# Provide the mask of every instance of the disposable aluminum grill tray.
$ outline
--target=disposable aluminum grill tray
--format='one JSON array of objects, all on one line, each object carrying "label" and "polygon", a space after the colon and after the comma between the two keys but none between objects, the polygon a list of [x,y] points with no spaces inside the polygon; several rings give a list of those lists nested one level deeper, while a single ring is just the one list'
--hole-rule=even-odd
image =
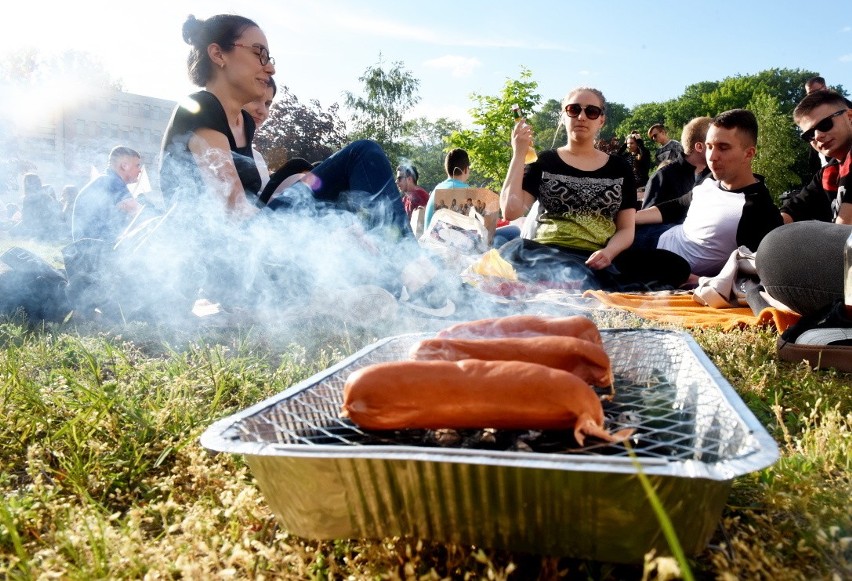
[{"label": "disposable aluminum grill tray", "polygon": [[[432,334],[413,334],[382,339],[330,368],[259,404],[213,424],[200,438],[203,445],[212,450],[244,454],[271,508],[291,533],[310,538],[341,538],[410,535],[436,540],[619,562],[641,561],[648,550],[668,551],[660,527],[636,475],[636,467],[625,446],[590,441],[580,449],[568,433],[492,432],[462,433],[450,446],[429,431],[367,432],[340,416],[343,384],[351,371],[378,362],[405,359],[412,344]],[[631,444],[643,472],[649,476],[685,550],[694,555],[706,546],[719,519],[734,477],[769,466],[778,458],[777,445],[689,335],[677,331],[605,329],[601,333],[616,376],[616,397],[605,406],[607,429],[635,428]]]}]

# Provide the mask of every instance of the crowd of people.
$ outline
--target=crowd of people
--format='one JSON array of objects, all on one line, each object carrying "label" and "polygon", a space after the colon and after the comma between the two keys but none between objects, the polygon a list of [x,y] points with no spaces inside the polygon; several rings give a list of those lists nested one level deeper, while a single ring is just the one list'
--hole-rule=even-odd
[{"label": "crowd of people", "polygon": [[[76,267],[92,260],[90,239],[102,240],[96,261],[103,261],[106,247],[132,268],[133,285],[170,290],[175,301],[191,302],[202,288],[212,300],[254,305],[261,295],[273,304],[299,303],[316,287],[373,285],[393,300],[430,301],[456,287],[441,272],[441,265],[419,245],[410,225],[413,212],[422,207],[427,228],[435,213],[435,190],[467,187],[471,169],[467,151],[454,148],[445,158],[446,179],[430,193],[418,185],[417,167],[407,162],[393,169],[383,150],[372,140],[355,141],[319,163],[295,160],[271,175],[253,142],[255,131],[268,117],[275,94],[275,63],[262,28],[245,17],[223,14],[203,20],[190,16],[183,25],[183,38],[189,46],[188,75],[199,90],[188,97],[194,107],[177,106],[165,130],[159,171],[164,207],[146,216],[127,186],[139,177],[141,157],[124,145],[112,150],[106,172],[82,188],[73,202],[52,197],[34,175],[25,178],[23,208],[7,208],[24,232],[32,215],[66,225],[51,230],[70,232]],[[655,122],[645,133],[657,146],[651,153],[637,129],[620,141],[599,139],[608,111],[603,92],[593,87],[575,87],[564,96],[559,123],[566,128],[567,142],[526,164],[525,154],[533,142],[532,126],[520,118],[511,135],[512,156],[499,197],[503,220],[527,220],[524,232],[498,238],[500,255],[513,265],[522,279],[567,288],[617,290],[688,289],[700,277],[717,275],[731,253],[743,246],[757,253],[761,280],[766,293],[803,315],[818,312],[843,296],[842,248],[852,223],[852,196],[846,189],[852,143],[852,111],[843,96],[824,87],[809,91],[793,113],[804,139],[823,160],[812,182],[777,207],[761,176],[752,172],[759,128],[754,114],[741,108],[690,120],[679,141],[671,138],[664,124]]]}]

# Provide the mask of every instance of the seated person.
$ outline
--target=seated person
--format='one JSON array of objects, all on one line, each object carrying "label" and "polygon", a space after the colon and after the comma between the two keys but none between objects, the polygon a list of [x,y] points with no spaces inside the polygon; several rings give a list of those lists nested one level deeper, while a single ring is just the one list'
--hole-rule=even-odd
[{"label": "seated person", "polygon": [[425,207],[429,200],[429,192],[418,185],[419,174],[415,166],[410,164],[402,164],[397,167],[396,174],[396,183],[402,195],[403,204],[407,215],[410,218],[415,209],[419,207]]},{"label": "seated person", "polygon": [[674,161],[679,157],[683,156],[684,152],[684,148],[680,142],[669,138],[667,129],[662,123],[655,123],[649,128],[647,133],[649,138],[657,143],[658,147],[655,153],[655,159],[657,164]]},{"label": "seated person", "polygon": [[[272,104],[277,91],[277,86],[273,78],[270,77],[268,88],[263,98],[254,100],[243,107],[252,117],[255,123],[255,128],[260,128],[269,117]],[[261,153],[260,153],[253,144],[252,150],[256,165],[261,177],[261,190],[266,186],[270,178],[269,168]]]},{"label": "seated person", "polygon": [[360,140],[350,144],[311,169],[261,209],[256,204],[261,182],[251,151],[255,123],[241,105],[264,95],[275,68],[264,32],[254,21],[238,15],[220,14],[202,21],[190,15],[183,26],[184,38],[191,46],[188,67],[192,81],[203,89],[193,94],[194,110],[178,105],[166,129],[161,156],[160,181],[164,196],[171,207],[165,227],[165,243],[181,255],[184,266],[176,265],[176,274],[190,279],[188,268],[197,273],[188,282],[204,289],[210,300],[256,306],[266,299],[275,308],[306,300],[314,287],[375,285],[402,299],[403,290],[411,296],[436,276],[435,268],[421,253],[409,225],[388,159],[376,141]]},{"label": "seated person", "polygon": [[793,116],[796,123],[802,131],[802,139],[831,160],[826,166],[820,168],[810,183],[799,192],[786,199],[781,209],[784,222],[811,220],[852,224],[852,191],[838,187],[839,182],[849,174],[852,157],[849,152],[852,147],[852,112],[843,96],[831,90],[820,90],[808,94],[794,109]]},{"label": "seated person", "polygon": [[23,176],[23,196],[19,221],[13,229],[14,233],[46,241],[55,241],[62,238],[64,231],[62,227],[62,212],[60,203],[49,192],[49,187],[42,184],[41,178],[36,173],[28,173]]},{"label": "seated person", "polygon": [[595,148],[595,136],[604,125],[606,104],[601,91],[580,86],[568,93],[562,102],[563,112],[559,122],[565,125],[568,138],[566,145],[554,150],[541,152],[537,160],[525,166],[524,158],[532,140],[532,129],[522,118],[514,127],[512,137],[512,157],[499,199],[504,218],[511,220],[527,214],[537,200],[542,211],[527,218],[534,239],[518,238],[503,245],[499,251],[502,257],[512,263],[522,281],[548,284],[580,290],[590,288],[609,290],[628,290],[678,286],[687,280],[690,268],[683,259],[668,251],[631,249],[634,233],[636,190],[632,169],[623,156],[607,154]]},{"label": "seated person", "polygon": [[141,207],[126,186],[137,181],[142,171],[141,155],[136,151],[124,146],[117,146],[110,152],[108,166],[105,173],[95,178],[82,188],[74,201],[71,224],[72,239],[76,241],[84,238],[99,239],[113,243],[125,229]]},{"label": "seated person", "polygon": [[636,216],[637,228],[635,246],[639,248],[655,248],[668,250],[686,259],[694,276],[716,276],[735,249],[743,245],[755,251],[765,235],[782,224],[781,215],[761,177],[752,173],[752,161],[756,152],[758,124],[754,114],[744,108],[722,112],[713,119],[706,136],[706,159],[713,176],[707,178],[690,193],[681,198],[639,211]]},{"label": "seated person", "polygon": [[436,210],[435,191],[441,189],[464,188],[470,187],[468,183],[470,176],[470,160],[467,151],[461,148],[457,148],[450,151],[445,158],[444,165],[447,179],[437,184],[431,193],[425,208],[424,223],[424,228],[428,228]]},{"label": "seated person", "polygon": [[704,142],[706,137],[707,130],[711,122],[711,117],[698,117],[693,119],[684,127],[682,135],[683,147],[683,155],[677,157],[656,170],[646,184],[642,210],[680,197],[690,192],[694,187],[702,182],[710,173],[706,163]]}]

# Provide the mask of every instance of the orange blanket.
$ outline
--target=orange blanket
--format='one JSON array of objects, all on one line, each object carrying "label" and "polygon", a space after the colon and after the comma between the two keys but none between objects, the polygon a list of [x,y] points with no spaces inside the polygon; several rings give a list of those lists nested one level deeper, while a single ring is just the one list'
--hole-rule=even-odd
[{"label": "orange blanket", "polygon": [[736,308],[718,309],[701,305],[694,300],[691,294],[649,294],[611,293],[592,290],[584,292],[583,297],[596,299],[604,305],[632,312],[641,317],[692,328],[721,327],[726,330],[758,325],[773,325],[780,333],[799,319],[799,315],[769,307],[763,310],[755,316],[750,308]]}]

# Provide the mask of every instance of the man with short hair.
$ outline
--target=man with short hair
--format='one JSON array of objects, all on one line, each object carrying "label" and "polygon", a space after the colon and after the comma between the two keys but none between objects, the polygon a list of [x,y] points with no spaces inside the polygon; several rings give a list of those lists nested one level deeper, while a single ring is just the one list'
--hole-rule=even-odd
[{"label": "man with short hair", "polygon": [[[741,246],[756,250],[760,242],[767,233],[782,224],[781,215],[761,177],[752,173],[752,164],[756,151],[758,127],[754,113],[744,109],[735,109],[721,113],[711,120],[705,139],[706,160],[712,174],[690,192],[680,198],[637,212],[636,225],[663,225],[663,228],[638,228],[634,245],[668,250],[684,258],[690,265],[693,281],[697,282],[696,276],[714,276],[718,274],[734,250]],[[683,224],[676,223],[683,218]]]},{"label": "man with short hair", "polygon": [[818,152],[831,160],[827,165],[819,169],[809,184],[786,200],[781,209],[783,219],[785,223],[808,220],[852,224],[852,191],[848,191],[847,182],[852,162],[852,112],[843,96],[832,90],[810,92],[793,110],[793,119],[802,132],[801,137]]},{"label": "man with short hair", "polygon": [[682,133],[683,155],[657,169],[646,184],[642,210],[670,200],[674,200],[686,194],[699,184],[709,175],[710,171],[706,163],[704,142],[708,127],[713,119],[705,116],[692,119],[684,128]]},{"label": "man with short hair", "polygon": [[436,190],[442,189],[465,188],[470,187],[468,183],[471,172],[471,167],[469,155],[467,151],[461,148],[454,148],[447,153],[444,162],[444,167],[447,177],[446,179],[435,186],[429,196],[425,211],[424,227],[428,228],[436,209]]},{"label": "man with short hair", "polygon": [[142,171],[141,155],[136,151],[126,146],[117,146],[110,151],[108,166],[105,173],[95,178],[80,190],[74,202],[71,227],[73,241],[85,238],[101,239],[110,242],[114,242],[142,207],[132,195],[127,186],[137,181]]},{"label": "man with short hair", "polygon": [[808,95],[814,92],[827,89],[826,82],[824,78],[820,76],[815,76],[806,80],[804,87],[807,95]]},{"label": "man with short hair", "polygon": [[415,166],[403,164],[397,167],[396,179],[396,183],[402,195],[403,205],[408,216],[410,218],[414,210],[419,207],[425,207],[429,199],[429,192],[417,185],[419,175]]},{"label": "man with short hair", "polygon": [[655,155],[657,164],[669,161],[673,161],[684,154],[684,149],[681,143],[668,137],[667,127],[660,123],[656,123],[649,128],[648,133],[649,138],[657,143],[657,150]]}]

